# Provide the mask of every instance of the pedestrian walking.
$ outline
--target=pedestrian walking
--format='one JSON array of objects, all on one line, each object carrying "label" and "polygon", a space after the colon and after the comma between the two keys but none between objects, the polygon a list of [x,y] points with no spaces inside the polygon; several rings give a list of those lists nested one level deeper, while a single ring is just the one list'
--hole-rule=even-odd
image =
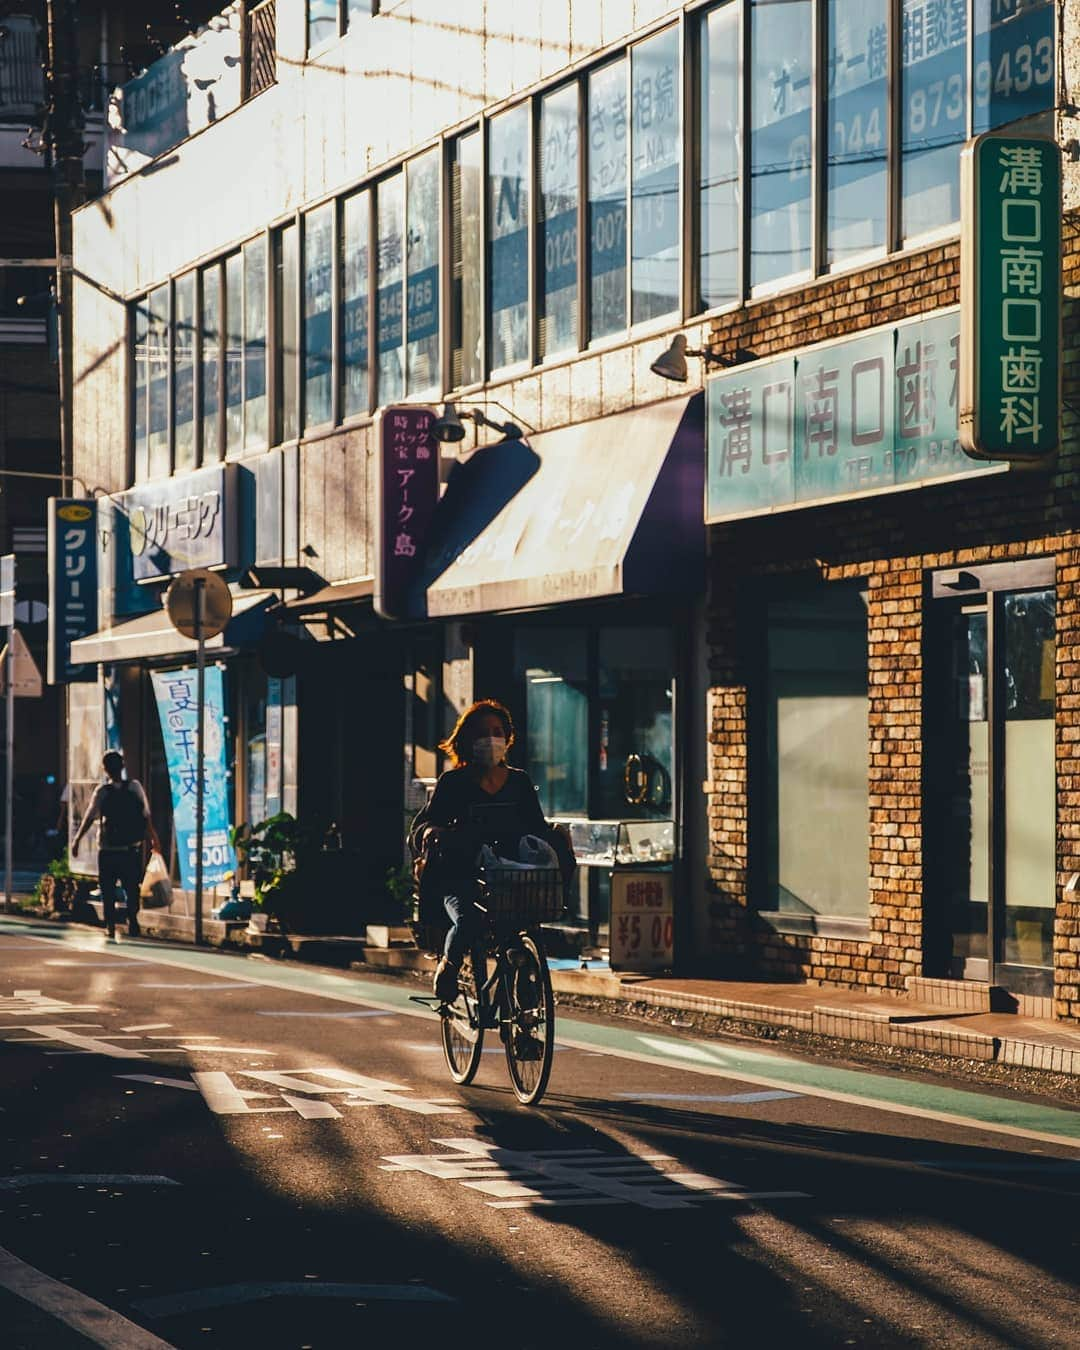
[{"label": "pedestrian walking", "polygon": [[152,849],[161,852],[160,843],[150,816],[149,804],[144,790],[139,782],[126,776],[123,755],[112,749],[103,755],[102,766],[107,777],[95,790],[72,843],[72,854],[76,853],[83,837],[95,820],[101,820],[98,860],[98,874],[108,938],[115,938],[115,895],[118,884],[123,890],[126,904],[129,936],[137,936],[139,932],[138,914],[143,865],[143,842],[149,838]]}]

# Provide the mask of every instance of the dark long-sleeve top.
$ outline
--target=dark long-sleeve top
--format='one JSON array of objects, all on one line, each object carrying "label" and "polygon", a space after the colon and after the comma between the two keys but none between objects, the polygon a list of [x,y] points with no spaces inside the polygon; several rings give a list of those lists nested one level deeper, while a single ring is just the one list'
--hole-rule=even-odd
[{"label": "dark long-sleeve top", "polygon": [[[477,844],[489,843],[500,856],[516,857],[518,840],[524,833],[546,836],[547,826],[533,785],[525,771],[509,767],[508,778],[497,793],[486,792],[470,769],[464,767],[448,770],[439,779],[429,802],[415,817],[409,830],[409,843],[414,857],[421,852],[424,830],[430,826],[464,825]],[[483,808],[500,808],[487,813]],[[485,815],[491,818],[486,822],[482,821]]]}]

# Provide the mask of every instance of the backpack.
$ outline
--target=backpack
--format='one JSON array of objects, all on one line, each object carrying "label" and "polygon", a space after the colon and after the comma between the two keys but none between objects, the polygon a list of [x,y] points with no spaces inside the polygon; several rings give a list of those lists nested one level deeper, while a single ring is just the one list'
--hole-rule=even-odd
[{"label": "backpack", "polygon": [[102,835],[102,847],[109,848],[131,847],[142,842],[147,832],[147,827],[142,802],[128,779],[119,783],[109,782],[102,787],[100,806],[103,820]]}]

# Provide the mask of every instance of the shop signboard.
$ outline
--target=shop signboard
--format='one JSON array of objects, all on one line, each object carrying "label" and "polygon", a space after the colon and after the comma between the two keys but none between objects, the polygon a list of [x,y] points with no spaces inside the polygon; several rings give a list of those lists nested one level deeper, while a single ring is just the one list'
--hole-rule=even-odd
[{"label": "shop signboard", "polygon": [[966,452],[973,457],[1015,461],[1040,461],[1057,449],[1060,399],[1061,151],[1055,142],[1036,138],[987,136],[979,137],[964,151],[961,283],[962,328],[960,438]]},{"label": "shop signboard", "polygon": [[[169,671],[151,671],[151,676],[160,723],[173,805],[173,818],[182,888],[195,891],[197,816],[197,673],[193,667]],[[208,889],[224,881],[227,873],[235,870],[235,858],[230,842],[229,784],[225,735],[224,677],[220,666],[212,665],[205,670],[205,706],[203,884]]]},{"label": "shop signboard", "polygon": [[49,585],[47,678],[50,685],[94,681],[97,677],[97,666],[90,664],[73,664],[70,659],[71,642],[96,632],[98,624],[97,509],[96,502],[53,497],[48,503],[48,565]]},{"label": "shop signboard", "polygon": [[710,377],[707,384],[707,519],[710,523],[918,486],[954,477],[1002,469],[1005,465],[974,462],[964,453],[957,434],[960,310],[956,308],[777,358],[746,364]]},{"label": "shop signboard", "polygon": [[378,415],[379,471],[377,477],[375,576],[373,603],[376,612],[390,619],[406,614],[408,595],[439,495],[439,447],[430,430],[434,415],[432,409],[417,405],[389,406]]},{"label": "shop signboard", "polygon": [[138,583],[160,580],[192,568],[224,568],[238,565],[237,494],[236,464],[221,464],[185,476],[155,481],[132,489],[121,495],[121,507],[128,520],[133,576]]},{"label": "shop signboard", "polygon": [[611,970],[653,972],[671,968],[673,963],[673,874],[667,871],[615,867],[611,874],[611,900],[609,948]]}]

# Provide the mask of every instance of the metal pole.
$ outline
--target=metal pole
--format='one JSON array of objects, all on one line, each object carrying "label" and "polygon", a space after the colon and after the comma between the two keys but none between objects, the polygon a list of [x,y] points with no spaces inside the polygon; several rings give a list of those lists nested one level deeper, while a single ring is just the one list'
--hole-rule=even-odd
[{"label": "metal pole", "polygon": [[5,673],[7,685],[6,751],[5,768],[5,911],[10,913],[12,906],[13,860],[13,778],[15,707],[14,654],[15,629],[13,624],[8,627],[7,652],[5,663]]},{"label": "metal pole", "polygon": [[195,623],[197,644],[197,748],[195,902],[195,945],[201,945],[203,940],[203,849],[204,827],[204,754],[205,710],[205,645],[203,620],[205,597],[205,580],[197,578],[194,584]]}]

